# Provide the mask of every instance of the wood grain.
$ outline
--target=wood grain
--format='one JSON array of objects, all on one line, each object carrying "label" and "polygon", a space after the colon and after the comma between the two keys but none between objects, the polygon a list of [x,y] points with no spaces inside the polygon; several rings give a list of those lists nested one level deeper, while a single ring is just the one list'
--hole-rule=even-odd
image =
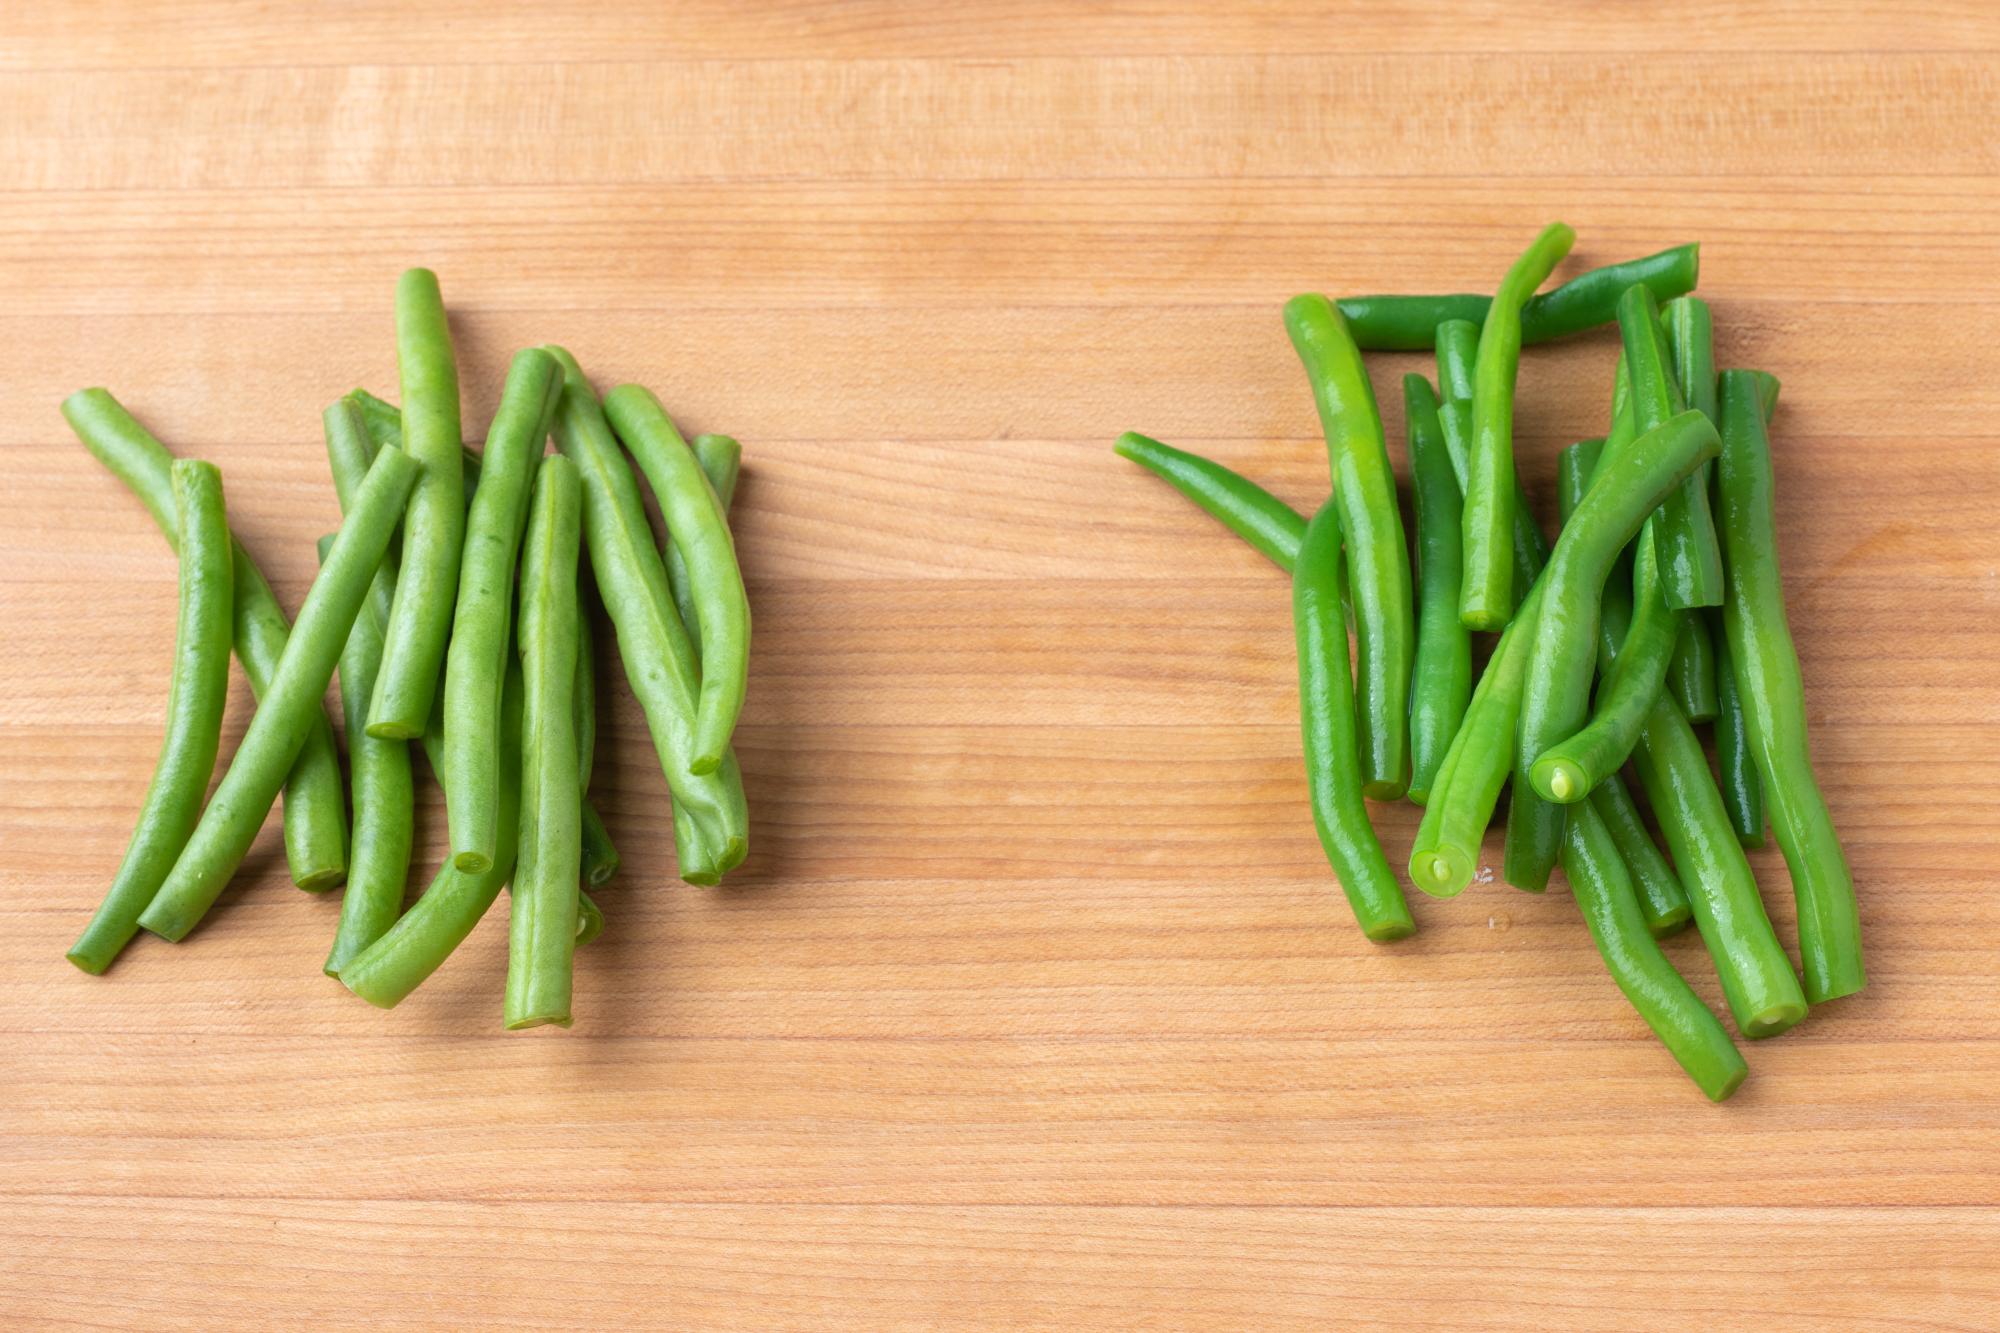
[{"label": "wood grain", "polygon": [[[1999,646],[2000,397],[1984,332],[2000,312],[2000,15],[1985,3],[1383,4],[1042,3],[339,4],[308,18],[259,0],[97,1],[0,17],[0,457],[0,1322],[10,1327],[699,1328],[1989,1329],[2000,1326]],[[1872,986],[1748,1055],[1753,1078],[1726,1108],[1703,1106],[1609,984],[1568,899],[1482,887],[1450,903],[1418,901],[1419,936],[1383,949],[1354,932],[1305,813],[1284,579],[1106,446],[1129,427],[1214,453],[1304,509],[1325,492],[1324,450],[1277,308],[1294,291],[1478,289],[1552,216],[1580,230],[1570,270],[1698,238],[1723,361],[1779,373],[1780,537],[1822,776],[1861,888]],[[294,608],[336,512],[318,440],[318,408],[352,385],[393,386],[393,275],[412,262],[441,270],[464,363],[468,429],[483,429],[512,349],[560,339],[603,376],[652,383],[686,424],[745,440],[737,531],[759,624],[740,750],[754,815],[752,860],[721,892],[675,886],[663,783],[630,695],[609,687],[597,788],[628,869],[603,898],[612,928],[579,957],[575,1031],[500,1032],[505,923],[496,913],[431,984],[391,1014],[362,1007],[317,971],[338,905],[288,888],[274,821],[210,923],[179,948],[145,940],[103,980],[60,960],[116,863],[159,742],[175,570],[143,511],[70,439],[55,406],[71,388],[105,383],[172,445],[222,465],[234,524]],[[1544,503],[1557,449],[1603,427],[1613,337],[1536,349],[1522,365],[1519,449]],[[1795,920],[1781,858],[1752,854],[1782,939]],[[1424,359],[1381,355],[1370,362],[1393,437],[1401,428],[1396,378]],[[1712,1005],[1720,1003],[1697,940],[1667,950]],[[429,790],[418,823],[427,867],[441,851],[443,811]],[[1413,810],[1377,810],[1392,861],[1408,850]],[[228,741],[252,707],[233,681]]]}]

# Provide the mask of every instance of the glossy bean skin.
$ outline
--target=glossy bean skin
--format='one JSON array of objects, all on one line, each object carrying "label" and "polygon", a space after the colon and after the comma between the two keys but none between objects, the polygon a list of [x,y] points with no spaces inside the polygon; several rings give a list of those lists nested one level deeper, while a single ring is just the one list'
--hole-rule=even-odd
[{"label": "glossy bean skin", "polygon": [[748,815],[733,754],[715,774],[694,775],[687,760],[695,752],[694,727],[700,668],[672,602],[662,561],[643,511],[636,482],[589,385],[573,357],[559,347],[546,349],[564,367],[565,385],[553,428],[559,450],[579,466],[584,490],[583,526],[591,568],[603,603],[614,624],[626,676],[644,711],[664,775],[674,796],[673,816],[681,877],[693,883],[714,883],[748,853]]},{"label": "glossy bean skin", "polygon": [[1294,620],[1298,652],[1303,749],[1314,821],[1321,843],[1365,936],[1382,942],[1407,937],[1416,927],[1365,809],[1342,597],[1342,550],[1337,499],[1329,499],[1309,524],[1294,572]]},{"label": "glossy bean skin", "polygon": [[183,938],[210,908],[244,857],[317,718],[324,720],[323,699],[339,656],[421,467],[398,450],[381,450],[377,456],[321,570],[307,594],[269,687],[180,858],[139,920],[142,926],[173,941]]},{"label": "glossy bean skin", "polygon": [[[1678,631],[1668,666],[1667,686],[1692,722],[1708,722],[1715,718],[1720,706],[1717,685],[1718,658],[1707,618],[1690,613],[1682,615],[1678,622]],[[1662,574],[1660,581],[1664,596],[1667,581]]]},{"label": "glossy bean skin", "polygon": [[[1724,595],[1722,559],[1710,504],[1711,466],[1705,466],[1662,504],[1657,538],[1671,606],[1677,609],[1719,605]],[[1687,407],[1701,412],[1719,427],[1711,313],[1705,301],[1685,295],[1662,306],[1660,314],[1675,378]]]},{"label": "glossy bean skin", "polygon": [[1743,704],[1728,651],[1726,629],[1719,611],[1712,611],[1711,637],[1716,654],[1717,711],[1713,724],[1719,786],[1730,821],[1744,848],[1764,847],[1766,822],[1761,781],[1750,747]]},{"label": "glossy bean skin", "polygon": [[1415,493],[1418,604],[1417,637],[1410,694],[1411,778],[1407,795],[1419,804],[1424,803],[1467,706],[1471,689],[1471,636],[1459,617],[1461,514],[1460,492],[1444,442],[1435,396],[1426,377],[1411,373],[1403,382],[1410,459]]},{"label": "glossy bean skin", "polygon": [[1717,1103],[1729,1097],[1747,1076],[1747,1066],[1726,1031],[1661,952],[1640,909],[1633,881],[1611,833],[1590,802],[1574,809],[1565,833],[1562,861],[1584,920],[1616,984],[1704,1095]]},{"label": "glossy bean skin", "polygon": [[[1521,311],[1521,339],[1524,345],[1548,341],[1613,322],[1617,298],[1633,284],[1645,285],[1662,303],[1696,289],[1699,267],[1698,246],[1690,243],[1637,259],[1585,272],[1559,286],[1528,301]],[[1478,294],[1446,295],[1376,295],[1342,298],[1338,303],[1353,330],[1357,343],[1366,350],[1424,350],[1432,347],[1440,324],[1459,320],[1477,327],[1485,320],[1493,298]]]},{"label": "glossy bean skin", "polygon": [[376,693],[367,710],[371,735],[406,740],[420,736],[430,714],[451,627],[465,529],[458,378],[445,312],[435,273],[422,268],[405,271],[396,292],[396,329],[403,404],[401,437],[406,454],[422,468],[404,520],[401,560]]},{"label": "glossy bean skin", "polygon": [[587,570],[580,573],[577,597],[579,622],[574,721],[576,732],[580,786],[583,792],[582,825],[582,858],[584,882],[591,887],[600,887],[615,877],[622,860],[588,793],[594,766],[597,723],[596,664],[592,618],[588,609],[593,585]]},{"label": "glossy bean skin", "polygon": [[1464,579],[1460,616],[1474,629],[1502,629],[1515,606],[1512,545],[1517,481],[1513,448],[1515,390],[1522,336],[1521,309],[1574,243],[1574,231],[1557,222],[1544,230],[1503,277],[1481,329],[1474,375],[1472,430],[1464,505]]},{"label": "glossy bean skin", "polygon": [[498,795],[498,719],[514,592],[516,562],[528,510],[529,491],[548,437],[549,424],[562,383],[561,367],[546,352],[531,347],[516,354],[509,369],[484,450],[479,481],[465,525],[444,682],[445,735],[449,755],[446,803],[453,859],[459,869],[475,873],[490,865],[495,851]]},{"label": "glossy bean skin", "polygon": [[[1576,732],[1585,718],[1604,585],[1620,553],[1664,497],[1720,448],[1714,426],[1697,412],[1686,412],[1642,434],[1620,456],[1601,455],[1588,492],[1563,530],[1543,576],[1544,591],[1534,653],[1530,657],[1524,684],[1506,867],[1507,880],[1518,887],[1540,892],[1560,849],[1563,809],[1535,795],[1530,769],[1545,749]],[[1558,786],[1556,796],[1569,795]]]},{"label": "glossy bean skin", "polygon": [[[352,816],[350,868],[336,931],[323,971],[331,977],[392,926],[402,909],[414,836],[414,780],[408,742],[367,736],[364,722],[381,656],[383,625],[372,588],[369,601],[357,614],[339,658],[339,689],[349,760]],[[318,548],[322,565],[330,553],[333,537],[322,537]]]},{"label": "glossy bean skin", "polygon": [[1396,799],[1406,790],[1408,779],[1408,692],[1414,653],[1413,598],[1407,545],[1380,417],[1365,367],[1339,313],[1323,295],[1295,296],[1283,310],[1287,331],[1310,381],[1328,449],[1339,524],[1345,540],[1349,590],[1356,632],[1360,743],[1366,796],[1380,800]]},{"label": "glossy bean skin", "polygon": [[[320,892],[339,883],[346,871],[348,827],[338,755],[329,721],[323,714],[316,719],[284,786],[284,840],[291,879],[299,888]],[[178,551],[179,535],[170,480],[172,457],[105,389],[93,388],[79,391],[62,404],[63,415],[85,446],[143,502],[169,543]],[[267,694],[291,628],[269,585],[239,541],[232,541],[233,645],[254,693],[260,700]]]},{"label": "glossy bean skin", "polygon": [[1125,432],[1114,445],[1114,451],[1160,476],[1290,575],[1306,528],[1306,519],[1263,488],[1218,463],[1172,447],[1135,432]]},{"label": "glossy bean skin", "polygon": [[178,615],[162,747],[128,847],[99,908],[66,957],[81,970],[101,975],[139,929],[138,919],[168,875],[197,822],[218,751],[226,697],[233,614],[232,542],[227,524],[220,473],[210,463],[177,459],[170,467],[170,483],[179,538]]},{"label": "glossy bean skin", "polygon": [[[733,438],[715,434],[701,434],[690,444],[697,462],[708,481],[726,519],[732,504],[740,468],[741,447]],[[670,541],[664,552],[669,587],[678,612],[698,657],[701,650],[700,619],[686,562],[678,546]]]},{"label": "glossy bean skin", "polygon": [[[1436,357],[1439,373],[1439,418],[1453,472],[1462,496],[1468,479],[1472,426],[1472,397],[1479,331],[1477,325],[1461,320],[1448,322],[1438,328]],[[1549,552],[1549,543],[1534,519],[1531,505],[1517,475],[1511,528],[1514,600],[1518,604],[1545,565]]]},{"label": "glossy bean skin", "polygon": [[1657,938],[1664,938],[1685,929],[1691,920],[1691,908],[1686,892],[1664,854],[1655,844],[1622,777],[1610,773],[1593,789],[1589,802],[1610,833],[1633,880],[1636,896],[1648,930]]},{"label": "glossy bean skin", "polygon": [[364,1001],[381,1008],[393,1008],[433,974],[478,924],[514,871],[521,792],[521,753],[523,682],[519,659],[511,654],[502,694],[498,838],[494,863],[481,873],[460,872],[448,857],[424,893],[389,930],[340,971],[339,980]]},{"label": "glossy bean skin", "polygon": [[574,722],[574,680],[578,657],[577,570],[581,538],[582,486],[574,463],[560,455],[543,460],[536,471],[531,509],[521,553],[520,630],[518,646],[523,671],[522,766],[518,846],[509,929],[509,959],[504,1019],[507,1030],[571,1023],[574,951],[579,931],[579,882],[581,871],[581,778]]},{"label": "glossy bean skin", "polygon": [[1866,985],[1857,905],[1851,873],[1811,766],[1801,674],[1785,610],[1773,518],[1773,474],[1758,381],[1750,374],[1733,370],[1723,376],[1722,394],[1726,439],[1718,474],[1728,582],[1723,618],[1749,746],[1756,763],[1774,835],[1791,872],[1798,911],[1800,943],[1808,999],[1817,1004],[1858,992]]}]

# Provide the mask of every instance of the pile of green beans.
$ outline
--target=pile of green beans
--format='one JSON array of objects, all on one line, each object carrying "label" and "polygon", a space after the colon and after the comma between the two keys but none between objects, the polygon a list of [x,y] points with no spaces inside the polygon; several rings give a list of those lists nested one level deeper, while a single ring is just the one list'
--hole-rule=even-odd
[{"label": "pile of green beans", "polygon": [[[1802,1021],[1810,1006],[1858,992],[1865,985],[1853,877],[1810,762],[1799,664],[1786,622],[1775,547],[1769,434],[1778,381],[1762,371],[1717,371],[1715,319],[1695,289],[1698,250],[1691,244],[1585,273],[1536,296],[1575,239],[1560,222],[1545,228],[1499,281],[1494,296],[1294,297],[1283,316],[1312,388],[1331,461],[1331,485],[1312,518],[1226,466],[1130,432],[1114,450],[1157,474],[1292,577],[1307,802],[1324,852],[1365,937],[1386,943],[1417,928],[1364,801],[1407,797],[1424,808],[1406,859],[1411,884],[1433,898],[1451,899],[1478,880],[1495,811],[1510,791],[1499,878],[1539,893],[1559,866],[1612,980],[1703,1094],[1722,1102],[1746,1079],[1747,1065],[1729,1034],[1656,943],[1694,925],[1740,1038],[1767,1039]],[[1563,451],[1558,476],[1562,531],[1552,545],[1537,526],[1513,456],[1517,377],[1524,345],[1616,324],[1609,432]],[[1362,350],[1435,350],[1436,389],[1420,370],[1401,377],[1415,543],[1405,540],[1393,469]],[[1773,928],[1745,849],[1763,846],[1767,818],[1794,882],[1803,983]],[[1712,721],[1719,777],[1694,726]],[[1499,631],[1476,674],[1477,631]],[[1359,648],[1350,662],[1344,613]]]},{"label": "pile of green beans", "polygon": [[[180,604],[162,750],[126,854],[68,959],[99,975],[142,930],[179,942],[214,908],[283,790],[286,858],[300,888],[345,887],[323,970],[372,1005],[391,1008],[411,995],[473,931],[503,890],[512,888],[503,1026],[571,1025],[576,951],[606,929],[606,915],[589,895],[619,874],[622,859],[589,792],[599,722],[593,606],[610,615],[624,672],[640,701],[670,790],[680,878],[712,886],[748,856],[749,820],[733,738],[748,693],[750,610],[728,515],[742,463],[736,440],[708,433],[686,442],[656,397],[634,384],[599,397],[573,356],[558,347],[526,347],[513,357],[481,451],[461,440],[460,373],[436,274],[413,268],[396,285],[395,328],[404,407],[358,389],[325,408],[321,421],[341,526],[318,544],[319,569],[292,624],[228,526],[220,472],[207,462],[174,458],[102,388],[78,392],[62,408],[80,439],[146,506],[180,559]],[[418,742],[444,795],[449,844],[430,887],[406,906],[417,824],[412,742]],[[259,702],[210,795],[225,722],[228,657],[234,646]],[[337,670],[352,817],[342,796],[340,750],[322,702]],[[664,543],[645,518],[641,474],[666,521]],[[1365,823],[1357,782],[1344,816]],[[1378,879],[1403,903],[1385,859]]]}]

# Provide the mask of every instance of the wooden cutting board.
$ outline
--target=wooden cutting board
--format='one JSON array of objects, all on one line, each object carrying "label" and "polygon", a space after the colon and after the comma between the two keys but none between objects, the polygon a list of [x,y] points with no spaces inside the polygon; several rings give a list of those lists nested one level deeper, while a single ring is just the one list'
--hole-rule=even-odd
[{"label": "wooden cutting board", "polygon": [[[0,1038],[0,1322],[12,1327],[1367,1328],[2000,1327],[2000,634],[2000,402],[1989,333],[2000,313],[2000,22],[1988,3],[1355,6],[738,4],[342,4],[309,26],[258,0],[11,6],[0,31]],[[1317,847],[1304,801],[1286,583],[1108,445],[1130,427],[1222,457],[1306,508],[1325,491],[1324,451],[1278,309],[1294,291],[1481,289],[1553,217],[1581,234],[1567,272],[1698,238],[1723,361],[1776,371],[1782,548],[1821,772],[1860,884],[1872,986],[1748,1054],[1753,1078],[1725,1108],[1700,1100],[1610,985],[1568,898],[1489,887],[1416,907],[1422,933],[1392,948],[1359,938]],[[318,972],[338,907],[285,882],[275,820],[208,924],[178,948],[145,939],[103,980],[61,959],[116,864],[157,749],[173,630],[174,564],[142,510],[69,436],[55,408],[77,386],[108,385],[172,447],[221,464],[235,526],[294,608],[336,512],[316,425],[321,406],[356,383],[394,393],[391,289],[408,264],[438,268],[454,315],[470,427],[482,430],[513,349],[561,340],[601,377],[650,383],[688,427],[739,435],[747,461],[736,521],[758,627],[742,753],[756,850],[722,891],[675,883],[663,782],[628,692],[614,680],[596,787],[627,867],[603,898],[611,929],[579,956],[574,1030],[502,1033],[502,913],[402,1009],[374,1012]],[[1603,426],[1615,339],[1601,334],[1530,352],[1520,375],[1522,468],[1546,506],[1556,449]],[[1398,378],[1423,358],[1376,357],[1378,393],[1399,440]],[[1754,856],[1784,939],[1794,919],[1781,861]],[[1412,809],[1377,812],[1392,862],[1407,853]],[[424,878],[444,835],[434,793],[422,815]],[[1669,952],[1714,1003],[1697,940]],[[229,739],[251,710],[236,681]]]}]

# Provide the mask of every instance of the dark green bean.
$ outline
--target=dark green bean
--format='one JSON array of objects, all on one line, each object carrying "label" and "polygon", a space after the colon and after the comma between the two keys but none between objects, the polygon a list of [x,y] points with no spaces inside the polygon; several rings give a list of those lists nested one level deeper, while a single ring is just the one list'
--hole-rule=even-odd
[{"label": "dark green bean", "polygon": [[585,799],[582,812],[583,879],[589,887],[601,887],[616,876],[621,866],[621,858],[598,811],[590,801]]},{"label": "dark green bean", "polygon": [[597,888],[609,882],[620,868],[621,858],[588,794],[594,767],[597,714],[594,633],[589,607],[593,585],[587,570],[580,572],[578,591],[578,649],[575,723],[578,746],[579,776],[584,795],[582,808],[583,878],[586,885]]},{"label": "dark green bean", "polygon": [[1114,451],[1159,475],[1290,575],[1307,521],[1283,502],[1244,477],[1210,460],[1180,450],[1134,432],[1127,432],[1114,444]]},{"label": "dark green bean", "polygon": [[1817,1004],[1860,991],[1865,985],[1858,913],[1851,873],[1811,766],[1801,673],[1786,616],[1775,537],[1773,475],[1758,382],[1752,375],[1732,370],[1722,377],[1722,408],[1727,438],[1717,476],[1729,583],[1722,615],[1746,729],[1768,807],[1773,832],[1790,870],[1798,909],[1800,944],[1808,999]]},{"label": "dark green bean", "polygon": [[1522,336],[1521,309],[1574,243],[1574,230],[1557,222],[1546,228],[1506,273],[1482,326],[1475,370],[1472,431],[1464,509],[1464,580],[1460,615],[1476,629],[1500,629],[1514,608],[1512,535],[1516,479],[1513,445],[1514,398]]},{"label": "dark green bean", "polygon": [[1617,985],[1703,1093],[1717,1103],[1729,1097],[1747,1076],[1747,1066],[1724,1029],[1660,951],[1644,920],[1629,872],[1608,829],[1590,802],[1573,809],[1563,843],[1563,864],[1588,929]]},{"label": "dark green bean", "polygon": [[[732,437],[703,433],[691,445],[697,462],[710,485],[726,519],[732,503],[740,466],[741,447]],[[670,541],[663,552],[669,586],[676,608],[698,657],[701,649],[700,619],[686,562],[678,546]]]},{"label": "dark green bean", "polygon": [[1717,708],[1713,729],[1721,794],[1733,828],[1745,848],[1759,848],[1765,845],[1765,816],[1761,781],[1749,743],[1742,702],[1728,650],[1725,626],[1719,609],[1712,611],[1711,639],[1716,655]]},{"label": "dark green bean", "polygon": [[308,735],[314,718],[324,717],[323,700],[339,657],[420,467],[398,450],[381,450],[318,576],[307,594],[267,692],[184,850],[139,922],[141,926],[174,941],[183,938],[209,909],[241,862]]},{"label": "dark green bean", "polygon": [[1610,773],[1593,790],[1589,802],[1609,830],[1634,881],[1640,907],[1650,933],[1659,939],[1683,930],[1691,919],[1691,908],[1684,889],[1665,856],[1655,844],[1622,777]]},{"label": "dark green bean", "polygon": [[522,549],[519,652],[523,663],[522,780],[517,860],[510,924],[505,1026],[510,1030],[570,1022],[581,863],[581,779],[574,723],[574,681],[578,655],[578,621],[575,597],[582,508],[581,482],[574,462],[559,455],[543,460],[535,475],[532,506]]},{"label": "dark green bean", "polygon": [[1415,929],[1406,901],[1369,822],[1363,799],[1345,622],[1340,593],[1343,582],[1338,500],[1330,498],[1309,524],[1294,573],[1294,617],[1299,663],[1303,749],[1314,820],[1321,843],[1365,936],[1384,942],[1410,935]]},{"label": "dark green bean", "polygon": [[[1679,627],[1668,668],[1667,685],[1691,721],[1708,722],[1716,716],[1719,706],[1716,681],[1717,657],[1708,623],[1704,617],[1684,613],[1679,619]],[[1661,584],[1664,591],[1666,580],[1662,574]]]},{"label": "dark green bean", "polygon": [[[1698,246],[1689,243],[1638,259],[1588,271],[1527,302],[1521,313],[1523,344],[1543,342],[1613,322],[1617,298],[1634,283],[1646,285],[1662,303],[1695,289],[1698,273]],[[1439,296],[1383,295],[1343,298],[1338,304],[1350,323],[1357,343],[1366,350],[1422,350],[1432,347],[1435,331],[1447,321],[1466,321],[1477,327],[1486,317],[1492,298],[1477,293]]]},{"label": "dark green bean", "polygon": [[725,512],[692,451],[656,397],[641,385],[629,384],[616,387],[603,398],[604,413],[646,477],[662,510],[670,541],[689,565],[689,581],[705,649],[698,662],[699,688],[691,771],[700,776],[720,768],[745,700],[751,629],[749,605]]},{"label": "dark green bean", "polygon": [[66,957],[86,973],[102,974],[139,929],[138,919],[170,871],[197,822],[218,749],[226,696],[233,610],[232,545],[226,519],[220,473],[210,463],[176,459],[169,469],[179,553],[179,606],[162,747],[128,847],[102,903]]},{"label": "dark green bean", "polygon": [[1284,312],[1287,331],[1311,383],[1327,445],[1341,530],[1345,534],[1350,592],[1356,630],[1361,760],[1366,796],[1385,801],[1402,795],[1408,783],[1408,690],[1415,648],[1410,566],[1394,479],[1373,391],[1362,360],[1337,310],[1323,296],[1308,293],[1289,300]]},{"label": "dark green bean", "polygon": [[[339,687],[349,759],[353,821],[350,869],[335,937],[322,969],[332,977],[392,925],[402,910],[414,835],[414,784],[408,742],[367,736],[364,716],[379,665],[383,630],[371,590],[371,603],[358,611],[339,659]],[[321,537],[318,550],[322,566],[328,557],[334,537]],[[347,496],[350,504],[358,494],[358,487]]]},{"label": "dark green bean", "polygon": [[548,426],[562,382],[561,368],[545,351],[529,347],[514,356],[488,437],[479,482],[465,526],[443,695],[449,775],[446,784],[446,804],[454,864],[474,874],[491,863],[496,835],[498,776],[498,717],[518,550],[528,511],[529,489],[548,437]]},{"label": "dark green bean", "polygon": [[[347,870],[347,822],[338,756],[329,722],[322,712],[315,720],[284,787],[284,839],[291,878],[299,888],[319,892],[338,884]],[[62,413],[85,446],[142,501],[171,546],[178,551],[179,538],[169,474],[172,457],[105,389],[81,389],[62,404]],[[291,628],[266,580],[239,541],[232,542],[233,642],[254,694],[261,700],[268,690]]]},{"label": "dark green bean", "polygon": [[[1476,325],[1459,319],[1439,326],[1437,344],[1440,401],[1439,418],[1454,476],[1462,495],[1468,480],[1472,414],[1472,396],[1479,329]],[[1511,539],[1513,558],[1513,588],[1517,605],[1545,565],[1549,551],[1548,542],[1534,518],[1532,507],[1517,475],[1515,483]]]},{"label": "dark green bean", "polygon": [[1427,378],[1411,373],[1403,381],[1410,460],[1414,483],[1419,604],[1417,639],[1410,693],[1411,778],[1407,795],[1420,804],[1426,801],[1443,758],[1461,722],[1471,691],[1471,637],[1458,615],[1460,573],[1461,503],[1437,415],[1437,403]]},{"label": "dark green bean", "polygon": [[695,753],[694,734],[699,667],[670,597],[663,564],[641,506],[637,486],[591,388],[573,358],[559,347],[545,348],[564,366],[565,387],[554,425],[558,447],[581,471],[585,496],[583,523],[592,568],[602,600],[614,623],[627,678],[645,714],[662,769],[674,797],[673,814],[682,878],[695,883],[713,883],[746,856],[749,823],[739,773],[732,755],[715,774],[693,775],[685,758]]},{"label": "dark green bean", "polygon": [[[1718,605],[1723,597],[1722,559],[1709,501],[1711,468],[1706,465],[1662,505],[1657,535],[1670,605],[1677,609]],[[1667,303],[1660,312],[1675,376],[1686,404],[1719,425],[1711,317],[1707,303],[1689,295]],[[1678,600],[1682,592],[1693,600]]]},{"label": "dark green bean", "polygon": [[465,527],[457,371],[445,312],[435,273],[417,267],[402,274],[396,293],[398,356],[402,379],[404,448],[422,473],[404,520],[401,562],[376,693],[368,709],[368,729],[373,736],[406,740],[420,736],[430,714],[451,627]]}]

